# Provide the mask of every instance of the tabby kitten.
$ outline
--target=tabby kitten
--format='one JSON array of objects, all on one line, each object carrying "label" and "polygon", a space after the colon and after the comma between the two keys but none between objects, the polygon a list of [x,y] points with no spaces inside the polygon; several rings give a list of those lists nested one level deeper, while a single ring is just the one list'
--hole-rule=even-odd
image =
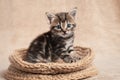
[{"label": "tabby kitten", "polygon": [[75,8],[73,9],[69,12],[63,12],[54,14],[50,13],[46,13],[47,16],[50,22],[50,30],[47,32],[39,36],[35,39],[33,41],[29,47],[27,53],[27,60],[30,62],[36,63],[37,62],[53,62],[60,58],[61,59],[65,62],[70,63],[76,60],[74,59],[70,56],[71,51],[73,51],[74,32],[74,28],[76,27],[76,24],[74,20],[76,13],[76,8]]}]

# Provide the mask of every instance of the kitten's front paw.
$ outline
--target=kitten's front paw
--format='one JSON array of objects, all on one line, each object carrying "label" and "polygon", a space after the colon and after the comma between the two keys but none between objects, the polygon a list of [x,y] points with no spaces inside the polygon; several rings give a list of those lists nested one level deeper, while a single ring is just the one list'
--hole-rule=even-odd
[{"label": "kitten's front paw", "polygon": [[74,61],[77,61],[81,59],[82,58],[76,51],[72,51],[69,55],[74,59],[76,60]]},{"label": "kitten's front paw", "polygon": [[66,63],[72,63],[78,61],[78,59],[74,58],[70,57],[72,56],[68,56],[63,59]]}]

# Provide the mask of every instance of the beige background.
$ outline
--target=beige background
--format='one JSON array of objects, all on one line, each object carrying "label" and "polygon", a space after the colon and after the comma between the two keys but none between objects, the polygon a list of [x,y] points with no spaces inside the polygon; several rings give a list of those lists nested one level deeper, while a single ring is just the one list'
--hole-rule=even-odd
[{"label": "beige background", "polygon": [[[0,73],[4,72],[7,68],[9,64],[8,57],[15,49],[24,48],[28,47],[30,42],[38,35],[49,30],[49,24],[45,14],[46,11],[55,12],[68,11],[74,7],[78,7],[78,9],[76,19],[77,26],[76,31],[75,45],[78,45],[92,48],[96,54],[96,58],[95,58],[94,62],[97,67],[99,71],[99,75],[91,79],[92,80],[120,80],[120,0],[0,0]],[[1,76],[0,80],[4,80]]]}]

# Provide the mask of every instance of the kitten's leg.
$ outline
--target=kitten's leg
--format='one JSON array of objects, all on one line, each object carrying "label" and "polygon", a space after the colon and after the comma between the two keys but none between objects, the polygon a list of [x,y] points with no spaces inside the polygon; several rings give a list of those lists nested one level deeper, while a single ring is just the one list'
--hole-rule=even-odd
[{"label": "kitten's leg", "polygon": [[55,51],[53,55],[52,53],[52,61],[54,61],[60,58],[65,62],[68,63],[76,62],[77,60],[77,59],[72,57],[70,54],[70,52],[74,51],[73,50],[72,46],[71,49],[69,51],[63,48],[60,48]]},{"label": "kitten's leg", "polygon": [[32,63],[36,63],[36,58],[32,57],[34,56],[30,54],[32,53],[27,53],[27,55],[25,59],[25,61]]},{"label": "kitten's leg", "polygon": [[69,63],[73,62],[73,60],[71,56],[70,56],[68,52],[65,48],[61,47],[62,48],[57,48],[55,52],[54,50],[53,58],[51,59],[56,60],[60,58],[64,61],[64,62]]},{"label": "kitten's leg", "polygon": [[74,62],[75,62],[81,59],[81,57],[76,51],[72,51],[71,53],[70,51],[70,56],[73,58]]},{"label": "kitten's leg", "polygon": [[33,52],[31,53],[29,52],[26,59],[28,62],[35,63],[42,62],[46,62],[46,59],[43,58],[44,54],[43,56],[43,53],[41,53],[42,51],[38,52]]},{"label": "kitten's leg", "polygon": [[76,62],[82,58],[80,57],[79,56],[79,55],[75,53],[67,55],[62,55],[61,58],[62,58],[64,62],[69,63]]},{"label": "kitten's leg", "polygon": [[27,58],[29,62],[45,62],[46,61],[45,58],[45,52],[46,38],[45,40],[44,36],[41,36],[39,37],[32,42],[27,52]]},{"label": "kitten's leg", "polygon": [[68,48],[68,52],[65,52],[61,54],[61,57],[65,62],[70,63],[75,62],[81,59],[80,57],[76,52],[76,50],[75,52],[73,46],[71,46]]},{"label": "kitten's leg", "polygon": [[75,51],[73,46],[72,46],[70,47],[69,47],[68,51],[70,56],[73,58],[73,62],[75,62],[81,59],[82,58],[78,55],[79,54],[75,52],[77,51]]},{"label": "kitten's leg", "polygon": [[72,58],[68,52],[64,52],[66,53],[62,53],[60,57],[64,62],[69,63],[75,62],[73,58]]},{"label": "kitten's leg", "polygon": [[72,44],[71,46],[69,46],[67,50],[69,54],[70,53],[75,50],[74,49],[73,45]]}]

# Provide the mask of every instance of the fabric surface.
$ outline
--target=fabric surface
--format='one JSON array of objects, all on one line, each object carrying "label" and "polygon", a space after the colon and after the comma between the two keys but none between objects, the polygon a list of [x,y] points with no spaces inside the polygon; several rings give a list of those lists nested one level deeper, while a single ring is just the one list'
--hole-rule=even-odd
[{"label": "fabric surface", "polygon": [[[78,9],[76,17],[76,21],[77,25],[75,35],[75,45],[79,45],[85,47],[89,47],[93,49],[96,55],[96,57],[94,61],[95,64],[98,68],[100,72],[98,76],[91,78],[91,80],[95,79],[96,80],[119,80],[120,78],[120,62],[119,64],[120,58],[120,0],[49,0],[51,1],[43,0],[0,0],[0,74],[6,70],[9,64],[8,57],[13,51],[13,50],[21,48],[27,48],[32,40],[37,36],[40,34],[49,30],[49,25],[45,12],[55,12],[68,11],[74,7],[78,7]],[[4,80],[1,76],[0,80]]]}]

